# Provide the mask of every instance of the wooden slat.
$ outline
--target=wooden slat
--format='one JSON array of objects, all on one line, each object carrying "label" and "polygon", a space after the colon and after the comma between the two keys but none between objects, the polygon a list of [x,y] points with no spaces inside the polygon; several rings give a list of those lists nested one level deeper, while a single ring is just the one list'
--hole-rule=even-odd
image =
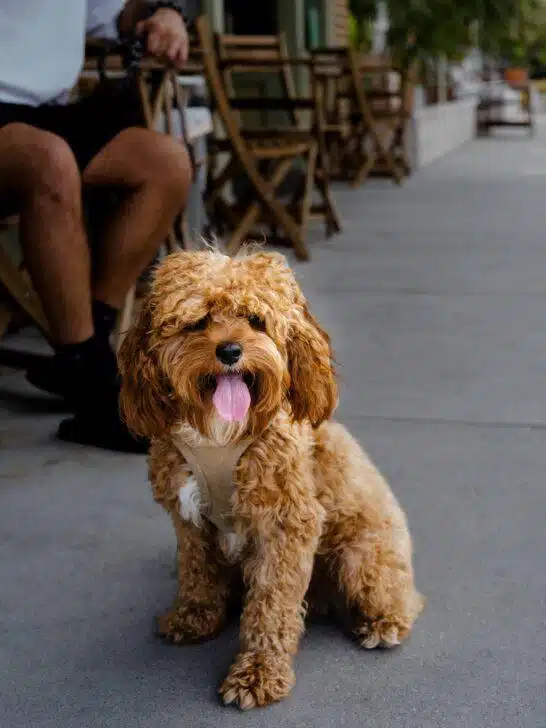
[{"label": "wooden slat", "polygon": [[249,46],[274,47],[279,47],[279,36],[267,35],[246,35],[222,34],[221,39],[223,45],[227,47],[232,46],[240,47]]},{"label": "wooden slat", "polygon": [[310,57],[295,57],[289,56],[281,58],[257,58],[250,55],[242,56],[242,54],[236,58],[232,57],[222,58],[218,60],[218,65],[221,70],[238,71],[251,71],[261,67],[276,69],[280,69],[284,66],[303,67],[313,67],[313,59]]},{"label": "wooden slat", "polygon": [[307,98],[299,98],[291,99],[287,98],[263,97],[237,97],[228,99],[230,106],[233,110],[240,111],[262,110],[267,111],[288,111],[314,109],[314,100]]}]

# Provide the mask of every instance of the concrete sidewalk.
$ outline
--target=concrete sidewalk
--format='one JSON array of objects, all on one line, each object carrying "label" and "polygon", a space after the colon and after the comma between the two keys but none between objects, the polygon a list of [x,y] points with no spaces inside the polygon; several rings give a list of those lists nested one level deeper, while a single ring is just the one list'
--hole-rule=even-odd
[{"label": "concrete sidewalk", "polygon": [[423,171],[400,189],[375,181],[357,192],[340,188],[337,197],[346,232],[337,238],[312,242],[313,262],[296,267],[315,309],[333,336],[344,382],[339,416],[369,449],[407,509],[415,541],[418,582],[429,602],[408,643],[394,652],[360,652],[333,627],[311,627],[298,656],[298,684],[290,699],[272,708],[246,715],[220,707],[214,692],[236,649],[236,629],[207,645],[183,649],[165,647],[153,637],[153,615],[168,605],[174,588],[172,565],[174,542],[169,523],[148,493],[143,459],[60,445],[50,438],[61,413],[51,412],[51,402],[30,392],[19,374],[0,377],[0,490],[2,561],[0,572],[0,727],[5,728],[204,728],[242,726],[288,728],[543,728],[546,724],[546,234],[546,134],[531,141],[520,135],[476,142]]}]

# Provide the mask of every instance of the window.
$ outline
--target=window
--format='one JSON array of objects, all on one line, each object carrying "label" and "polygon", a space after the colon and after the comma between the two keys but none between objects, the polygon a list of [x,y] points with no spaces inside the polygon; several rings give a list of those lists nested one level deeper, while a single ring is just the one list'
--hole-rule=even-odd
[{"label": "window", "polygon": [[[323,0],[305,0],[305,18],[306,40],[306,47],[308,51],[325,45],[325,17],[326,7]],[[329,0],[331,3],[335,0]]]},{"label": "window", "polygon": [[278,35],[280,31],[278,17],[278,0],[263,0],[259,2],[249,2],[249,0],[225,0],[224,4],[225,14],[225,32],[242,35]]}]

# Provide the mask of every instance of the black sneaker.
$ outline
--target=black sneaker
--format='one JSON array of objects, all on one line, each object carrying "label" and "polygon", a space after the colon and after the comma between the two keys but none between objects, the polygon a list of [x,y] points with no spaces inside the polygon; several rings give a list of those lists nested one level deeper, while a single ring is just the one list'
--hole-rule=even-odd
[{"label": "black sneaker", "polygon": [[49,394],[63,398],[70,404],[74,405],[84,397],[89,396],[92,400],[94,388],[117,387],[117,365],[115,356],[106,339],[94,338],[75,348],[61,350],[51,357],[44,357],[37,361],[28,368],[26,374],[27,381],[37,388]]},{"label": "black sneaker", "polygon": [[61,421],[57,433],[58,438],[67,442],[95,447],[113,451],[140,454],[147,454],[149,449],[149,441],[145,438],[134,437],[130,432],[119,416],[113,417],[93,415],[88,417],[81,413],[73,417]]},{"label": "black sneaker", "polygon": [[[58,354],[42,359],[31,365],[26,372],[26,378],[28,382],[38,389],[54,396],[60,397],[68,401],[72,401],[74,392],[73,381],[75,377],[80,383],[84,378],[85,373],[83,364],[78,361],[73,362],[68,366],[66,359]],[[75,369],[82,369],[76,374]]]}]

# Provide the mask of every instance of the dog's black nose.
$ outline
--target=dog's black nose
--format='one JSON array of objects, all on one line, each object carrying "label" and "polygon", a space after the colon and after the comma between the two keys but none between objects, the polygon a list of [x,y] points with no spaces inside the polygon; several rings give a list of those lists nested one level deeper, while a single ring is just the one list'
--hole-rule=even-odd
[{"label": "dog's black nose", "polygon": [[224,364],[230,366],[236,364],[242,356],[242,348],[239,344],[232,342],[225,342],[219,344],[216,349],[216,357]]}]

